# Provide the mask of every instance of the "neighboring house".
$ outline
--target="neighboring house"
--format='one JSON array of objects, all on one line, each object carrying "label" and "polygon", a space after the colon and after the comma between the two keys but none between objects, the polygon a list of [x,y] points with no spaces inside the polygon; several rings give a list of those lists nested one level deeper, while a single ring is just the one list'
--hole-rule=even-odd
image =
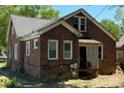
[{"label": "neighboring house", "polygon": [[116,44],[116,57],[118,62],[124,63],[124,35],[123,35]]},{"label": "neighboring house", "polygon": [[116,66],[116,41],[117,39],[112,35],[104,28],[91,16],[84,10],[80,9],[70,14],[65,16],[58,20],[50,20],[31,18],[12,15],[10,19],[9,26],[6,39],[8,47],[8,63],[13,71],[19,71],[23,69],[27,73],[33,76],[34,77],[43,78],[51,76],[58,76],[71,77],[73,72],[76,72],[77,75],[82,76],[82,72],[87,71],[93,72],[95,74],[96,71],[100,73],[101,74],[110,74],[115,72]]}]

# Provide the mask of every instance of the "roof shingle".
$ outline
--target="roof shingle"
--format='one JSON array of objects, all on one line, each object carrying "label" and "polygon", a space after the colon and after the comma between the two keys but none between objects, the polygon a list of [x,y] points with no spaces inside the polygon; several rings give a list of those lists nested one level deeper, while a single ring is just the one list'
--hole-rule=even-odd
[{"label": "roof shingle", "polygon": [[11,15],[11,18],[16,32],[17,36],[17,37],[21,37],[29,34],[33,32],[34,31],[35,31],[39,28],[41,28],[50,23],[54,21],[54,20],[39,19],[35,18],[25,17],[13,15]]}]

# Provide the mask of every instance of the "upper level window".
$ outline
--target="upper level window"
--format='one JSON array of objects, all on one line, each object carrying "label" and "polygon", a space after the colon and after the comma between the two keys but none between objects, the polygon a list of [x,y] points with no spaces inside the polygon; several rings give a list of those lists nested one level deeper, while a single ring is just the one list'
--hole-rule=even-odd
[{"label": "upper level window", "polygon": [[26,56],[29,56],[30,54],[30,41],[27,41],[26,44]]},{"label": "upper level window", "polygon": [[51,60],[57,60],[58,58],[58,40],[49,40],[48,43],[48,59]]},{"label": "upper level window", "polygon": [[78,18],[74,18],[74,26],[77,30],[78,28],[79,22],[78,24],[79,20]]},{"label": "upper level window", "polygon": [[78,30],[82,32],[86,32],[86,18],[82,17],[80,17],[76,16],[74,19],[74,27]]},{"label": "upper level window", "polygon": [[64,49],[64,59],[72,59],[72,41],[64,41],[64,47],[63,45]]},{"label": "upper level window", "polygon": [[38,39],[34,39],[33,45],[34,49],[37,49],[38,47]]}]

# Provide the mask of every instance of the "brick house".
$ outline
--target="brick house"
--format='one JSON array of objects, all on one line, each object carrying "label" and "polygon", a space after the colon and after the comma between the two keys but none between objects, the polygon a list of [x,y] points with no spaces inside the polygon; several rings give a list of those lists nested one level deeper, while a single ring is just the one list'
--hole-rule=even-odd
[{"label": "brick house", "polygon": [[6,39],[8,47],[8,64],[10,67],[12,71],[16,71],[20,72],[22,69],[28,74],[34,77],[42,78],[52,76],[58,76],[71,77],[74,71],[77,75],[82,76],[84,71],[85,72],[90,72],[92,73],[99,72],[99,74],[110,74],[115,72],[116,66],[116,41],[117,39],[112,35],[103,27],[90,15],[84,10],[80,9],[63,17],[57,20],[50,20],[31,18],[13,15],[11,15]]}]

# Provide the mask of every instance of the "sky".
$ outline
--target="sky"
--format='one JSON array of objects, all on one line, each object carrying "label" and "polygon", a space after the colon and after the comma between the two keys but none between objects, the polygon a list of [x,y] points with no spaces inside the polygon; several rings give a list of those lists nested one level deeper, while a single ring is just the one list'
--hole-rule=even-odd
[{"label": "sky", "polygon": [[[61,17],[70,13],[81,8],[82,8],[87,11],[90,15],[94,17],[102,10],[104,10],[102,9],[106,6],[104,5],[56,5],[52,7],[60,12],[60,17]],[[100,21],[100,20],[104,19],[108,19],[112,20],[116,22],[115,18],[114,20],[115,10],[116,12],[115,8],[111,9],[108,8],[109,6],[106,8],[105,9],[100,15],[96,17],[96,20]]]}]

